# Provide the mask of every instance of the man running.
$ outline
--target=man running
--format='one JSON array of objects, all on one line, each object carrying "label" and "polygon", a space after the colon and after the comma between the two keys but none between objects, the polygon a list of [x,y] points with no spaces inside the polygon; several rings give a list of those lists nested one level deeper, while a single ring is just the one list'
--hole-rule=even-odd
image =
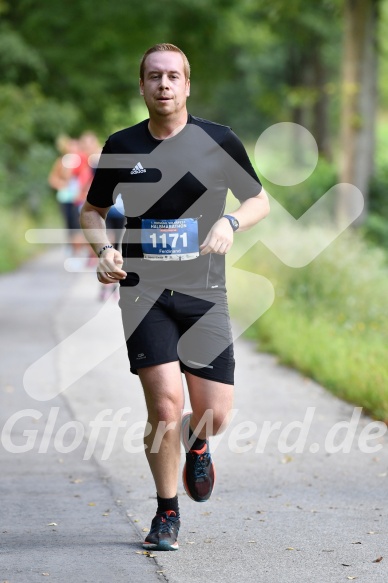
[{"label": "man running", "polygon": [[[187,112],[186,102],[190,92],[190,67],[186,55],[173,44],[157,44],[144,53],[140,68],[140,90],[149,112],[149,119],[111,135],[104,146],[100,163],[81,214],[81,223],[87,237],[99,258],[97,277],[104,284],[120,281],[120,305],[132,373],[139,375],[143,387],[148,413],[148,422],[144,439],[146,454],[156,487],[157,510],[143,547],[156,550],[177,550],[180,519],[177,493],[181,435],[186,453],[183,482],[186,492],[194,501],[204,502],[210,498],[215,482],[215,470],[207,439],[226,428],[233,401],[234,359],[225,285],[225,255],[232,246],[234,233],[252,227],[269,213],[268,199],[240,141],[230,128],[195,117]],[[121,253],[113,248],[106,235],[105,218],[118,193],[122,195],[127,223]],[[223,215],[228,187],[241,204],[231,215]],[[186,379],[192,411],[182,417],[184,402],[182,372]]]}]

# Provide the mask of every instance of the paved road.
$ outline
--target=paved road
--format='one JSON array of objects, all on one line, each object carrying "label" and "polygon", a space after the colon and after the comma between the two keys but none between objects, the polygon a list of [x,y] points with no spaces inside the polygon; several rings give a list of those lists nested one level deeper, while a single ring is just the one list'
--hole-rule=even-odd
[{"label": "paved road", "polygon": [[[253,345],[241,340],[236,343],[237,367],[235,416],[226,434],[212,441],[218,479],[213,498],[207,504],[194,504],[179,487],[182,522],[179,553],[154,552],[154,558],[142,554],[141,542],[155,510],[155,494],[139,438],[145,418],[144,400],[138,380],[129,373],[116,298],[112,297],[103,305],[98,300],[98,288],[93,274],[66,273],[61,250],[40,257],[15,273],[0,277],[0,339],[1,359],[0,380],[2,440],[0,446],[0,582],[31,583],[44,580],[63,583],[167,581],[173,583],[225,582],[264,583],[331,583],[352,580],[368,583],[388,581],[387,520],[388,440],[386,435],[365,440],[372,420],[362,414],[357,423],[357,411],[296,372],[278,365],[274,357],[256,352]],[[335,424],[349,421],[353,414],[355,435]],[[365,445],[379,447],[378,451],[365,453]],[[99,428],[101,418],[108,426]],[[341,451],[350,443],[350,452]]]}]

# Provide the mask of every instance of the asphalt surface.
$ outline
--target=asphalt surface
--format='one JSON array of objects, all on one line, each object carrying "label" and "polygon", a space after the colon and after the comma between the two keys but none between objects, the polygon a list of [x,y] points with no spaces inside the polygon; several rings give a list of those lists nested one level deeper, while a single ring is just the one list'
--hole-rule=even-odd
[{"label": "asphalt surface", "polygon": [[[240,338],[236,343],[237,361],[235,415],[226,433],[212,441],[218,481],[210,502],[197,505],[186,496],[180,483],[181,532],[179,552],[143,554],[141,544],[155,511],[155,492],[139,438],[147,416],[139,380],[129,372],[116,297],[112,295],[105,304],[98,300],[99,288],[93,273],[68,273],[64,268],[64,252],[58,249],[34,260],[16,272],[0,277],[0,432],[0,583],[70,582],[120,582],[167,581],[173,583],[225,582],[264,583],[330,583],[352,580],[368,583],[388,581],[387,491],[388,469],[388,435],[373,436],[372,420],[340,400],[309,379],[277,363],[273,356],[256,352],[254,345]],[[366,453],[366,445],[376,449]],[[101,419],[109,426],[100,428]],[[354,426],[348,426],[353,414]]]}]

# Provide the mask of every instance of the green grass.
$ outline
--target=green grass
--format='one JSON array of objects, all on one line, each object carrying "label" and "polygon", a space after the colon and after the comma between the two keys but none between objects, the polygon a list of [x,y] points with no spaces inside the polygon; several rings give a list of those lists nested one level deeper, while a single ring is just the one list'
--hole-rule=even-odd
[{"label": "green grass", "polygon": [[[306,267],[292,268],[286,266],[259,242],[238,263],[239,267],[264,276],[271,281],[275,289],[275,302],[247,331],[247,335],[256,339],[260,350],[275,353],[281,362],[294,367],[317,381],[339,397],[358,405],[377,419],[388,420],[388,270],[385,252],[366,244],[357,232],[347,231]],[[301,233],[298,243],[302,247],[311,243],[310,232]],[[288,239],[279,224],[276,229],[279,238]],[[236,269],[236,281],[229,283],[244,289]],[[239,312],[244,318],[244,302],[240,301]],[[236,307],[232,304],[232,314]]]},{"label": "green grass", "polygon": [[259,339],[260,349],[276,353],[284,364],[295,367],[303,373],[313,378],[339,397],[361,406],[378,419],[388,420],[388,388],[387,350],[381,338],[375,337],[361,326],[352,332],[332,321],[319,311],[312,317],[302,311],[302,306],[297,307],[291,303],[278,302],[253,326],[253,331]]}]

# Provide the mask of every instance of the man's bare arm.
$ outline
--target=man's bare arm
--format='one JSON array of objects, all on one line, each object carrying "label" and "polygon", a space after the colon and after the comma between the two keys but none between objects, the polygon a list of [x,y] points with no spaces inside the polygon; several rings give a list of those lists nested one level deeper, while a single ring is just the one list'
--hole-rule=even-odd
[{"label": "man's bare arm", "polygon": [[[260,193],[256,196],[243,201],[239,208],[230,214],[238,220],[239,224],[238,232],[247,230],[256,224],[261,220],[267,216],[270,210],[268,197],[263,188]],[[221,217],[213,226],[209,232],[204,242],[200,246],[202,256],[208,253],[226,254],[230,249],[233,243],[234,232],[227,218]]]},{"label": "man's bare arm", "polygon": [[[84,233],[85,238],[87,239],[97,256],[104,246],[111,245],[106,232],[106,218],[110,207],[101,208],[91,205],[87,200],[82,207],[80,218],[80,223]],[[120,268],[123,264],[123,259],[121,253],[115,249],[107,248],[100,254],[97,270],[99,280],[103,283],[111,283],[125,278],[127,274]]]}]

